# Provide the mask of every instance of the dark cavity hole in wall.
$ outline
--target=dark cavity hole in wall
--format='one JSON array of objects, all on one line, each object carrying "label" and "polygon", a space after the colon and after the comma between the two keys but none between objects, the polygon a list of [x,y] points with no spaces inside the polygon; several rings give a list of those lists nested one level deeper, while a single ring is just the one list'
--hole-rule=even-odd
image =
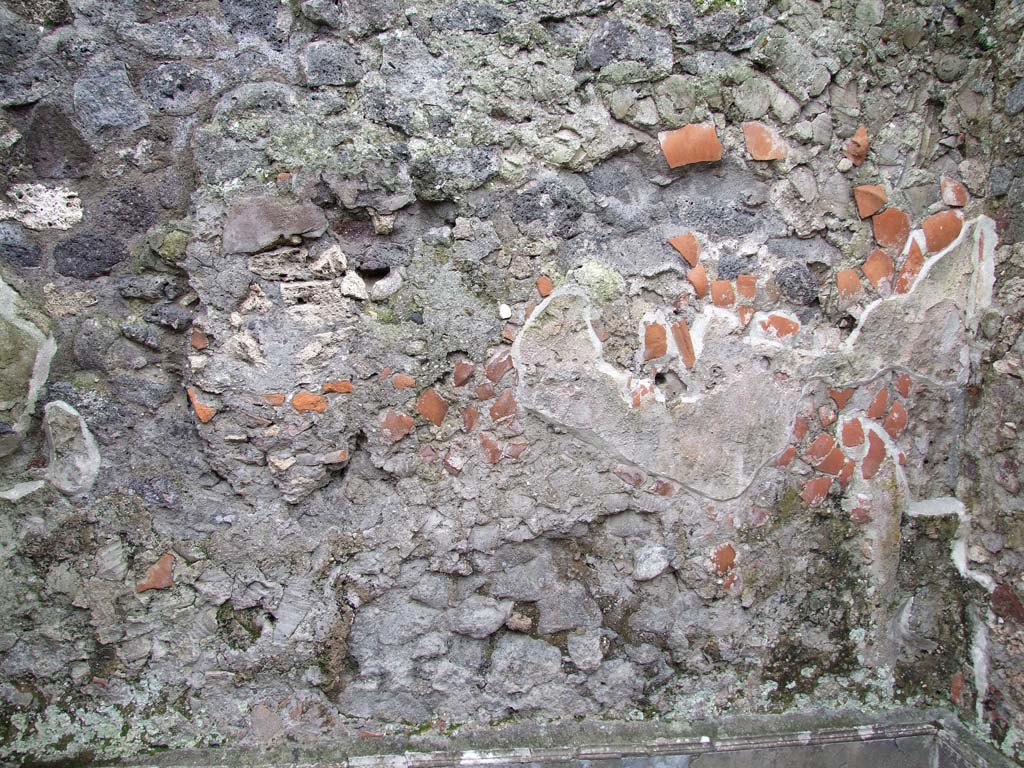
[{"label": "dark cavity hole in wall", "polygon": [[390,267],[383,267],[381,268],[357,268],[355,271],[364,281],[368,289],[378,282],[387,277],[390,273]]},{"label": "dark cavity hole in wall", "polygon": [[685,393],[688,389],[686,383],[674,372],[670,370],[657,373],[655,377],[655,383],[663,392],[669,400]]}]

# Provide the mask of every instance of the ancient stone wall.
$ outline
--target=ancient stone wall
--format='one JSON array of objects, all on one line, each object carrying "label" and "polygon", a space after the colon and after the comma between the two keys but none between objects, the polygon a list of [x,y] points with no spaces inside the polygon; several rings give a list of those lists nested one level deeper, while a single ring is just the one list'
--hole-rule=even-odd
[{"label": "ancient stone wall", "polygon": [[880,0],[511,0],[403,3],[382,0],[0,0],[0,14],[0,642],[0,759],[14,761],[119,756],[157,749],[300,743],[565,719],[702,721],[752,714],[945,706],[1008,755],[1024,762],[1024,502],[1021,495],[1024,416],[1024,6],[1015,1],[884,2]]}]

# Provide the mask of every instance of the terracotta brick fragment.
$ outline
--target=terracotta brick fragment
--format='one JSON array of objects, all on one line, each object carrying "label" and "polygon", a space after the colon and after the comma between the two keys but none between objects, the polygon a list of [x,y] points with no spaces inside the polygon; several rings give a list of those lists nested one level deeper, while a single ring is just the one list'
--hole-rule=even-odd
[{"label": "terracotta brick fragment", "polygon": [[796,457],[797,451],[795,446],[790,445],[786,447],[781,454],[777,457],[773,463],[774,466],[779,467],[787,467]]},{"label": "terracotta brick fragment", "polygon": [[713,122],[686,125],[676,130],[662,132],[658,136],[662,151],[669,166],[673,168],[700,162],[721,161],[723,149]]},{"label": "terracotta brick fragment", "polygon": [[735,562],[736,557],[736,553],[735,549],[731,543],[724,543],[716,547],[713,552],[711,559],[714,570],[717,575],[723,576],[731,570]]},{"label": "terracotta brick fragment", "polygon": [[831,435],[823,433],[816,438],[809,447],[807,453],[808,462],[813,464],[825,458],[832,451],[835,446],[835,440]]},{"label": "terracotta brick fragment", "polygon": [[888,390],[883,387],[876,395],[867,410],[867,417],[873,419],[878,419],[883,417],[888,403]]},{"label": "terracotta brick fragment", "polygon": [[415,386],[416,382],[415,378],[404,373],[396,373],[391,377],[392,384],[395,389],[400,389],[411,388]]},{"label": "terracotta brick fragment", "polygon": [[670,239],[668,242],[683,258],[687,262],[691,268],[696,266],[699,259],[700,249],[700,245],[695,235],[691,232],[687,232]]},{"label": "terracotta brick fragment", "polygon": [[827,497],[832,484],[833,478],[828,476],[819,476],[805,482],[801,497],[805,505],[810,507],[818,505]]},{"label": "terracotta brick fragment", "polygon": [[754,309],[751,307],[742,305],[737,308],[737,312],[740,320],[741,326],[745,328],[751,320],[754,314]]},{"label": "terracotta brick fragment", "polygon": [[474,393],[478,399],[485,401],[492,399],[497,395],[494,385],[489,382],[485,382],[475,388]]},{"label": "terracotta brick fragment", "polygon": [[136,592],[140,593],[154,589],[166,589],[173,586],[173,571],[175,563],[175,557],[170,553],[166,553],[157,560],[147,571],[143,579],[136,584]]},{"label": "terracotta brick fragment", "polygon": [[759,161],[781,160],[787,158],[788,150],[786,142],[775,130],[758,121],[743,122],[742,128],[746,147],[752,159]]},{"label": "terracotta brick fragment", "polygon": [[903,432],[907,425],[908,421],[908,415],[904,406],[898,400],[892,404],[883,425],[885,430],[891,437],[895,439]]},{"label": "terracotta brick fragment", "polygon": [[538,292],[542,298],[545,298],[553,292],[554,288],[552,280],[547,275],[543,275],[536,280],[536,287]]},{"label": "terracotta brick fragment", "polygon": [[829,389],[830,398],[836,403],[836,405],[840,410],[844,408],[856,390],[853,388],[846,388],[844,389]]},{"label": "terracotta brick fragment", "polygon": [[612,472],[624,482],[634,488],[639,488],[643,483],[644,477],[640,472],[633,468],[619,465]]},{"label": "terracotta brick fragment", "polygon": [[711,285],[711,292],[713,301],[716,306],[723,307],[731,307],[735,302],[735,293],[731,282],[726,280],[714,280]]},{"label": "terracotta brick fragment", "polygon": [[495,384],[499,383],[508,371],[512,370],[514,366],[510,350],[504,349],[493,355],[486,365],[485,373],[488,380]]},{"label": "terracotta brick fragment", "polygon": [[347,448],[341,448],[341,449],[321,455],[320,460],[323,464],[330,465],[336,465],[348,463],[349,458],[349,453]]},{"label": "terracotta brick fragment", "polygon": [[704,298],[708,292],[708,279],[703,264],[699,264],[688,271],[687,278],[693,287],[697,298],[700,299]]},{"label": "terracotta brick fragment", "polygon": [[840,484],[845,488],[852,478],[855,468],[855,462],[847,459],[842,469],[839,473],[837,478]]},{"label": "terracotta brick fragment", "polygon": [[881,210],[887,202],[887,195],[883,187],[876,185],[862,185],[854,188],[853,193],[860,218],[865,219]]},{"label": "terracotta brick fragment", "polygon": [[874,236],[877,243],[884,248],[902,249],[911,232],[911,224],[909,216],[899,209],[890,208],[880,213],[876,214],[872,217],[872,224]]},{"label": "terracotta brick fragment", "polygon": [[774,336],[778,338],[784,338],[796,334],[800,328],[800,323],[780,315],[772,314],[766,319],[761,321],[760,326],[767,336]]},{"label": "terracotta brick fragment", "polygon": [[653,489],[654,493],[663,497],[672,497],[675,493],[675,486],[667,481],[661,479],[657,479],[654,484]]},{"label": "terracotta brick fragment", "polygon": [[660,358],[667,354],[667,337],[665,329],[663,325],[659,323],[647,323],[644,327],[644,360],[647,361]]},{"label": "terracotta brick fragment", "polygon": [[842,428],[842,441],[843,445],[849,448],[856,447],[862,445],[864,441],[864,433],[862,424],[860,420],[856,419],[850,419],[844,422]]},{"label": "terracotta brick fragment", "polygon": [[912,386],[912,379],[908,374],[904,373],[896,377],[893,382],[895,388],[900,395],[905,398],[909,397]]},{"label": "terracotta brick fragment", "polygon": [[944,204],[953,207],[962,207],[966,205],[969,199],[969,195],[965,186],[960,182],[954,179],[947,177],[943,177],[940,182],[941,197]]},{"label": "terracotta brick fragment", "polygon": [[201,402],[194,388],[187,388],[187,394],[197,418],[201,423],[207,423],[213,419],[217,412],[217,409]]},{"label": "terracotta brick fragment", "polygon": [[862,462],[862,475],[865,480],[871,480],[878,472],[886,456],[886,452],[885,445],[881,437],[873,430],[868,430],[868,450],[866,455]]},{"label": "terracotta brick fragment", "polygon": [[414,427],[414,421],[412,417],[404,413],[389,411],[382,415],[382,432],[385,438],[390,442],[394,443],[400,441],[410,433]]},{"label": "terracotta brick fragment", "polygon": [[736,279],[736,284],[737,292],[742,296],[746,298],[755,298],[756,294],[756,287],[757,279],[755,275],[749,274],[739,274]]},{"label": "terracotta brick fragment", "polygon": [[844,153],[854,166],[858,166],[862,165],[866,158],[869,150],[869,138],[867,130],[865,126],[861,125],[857,129],[854,134],[846,143],[844,147]]},{"label": "terracotta brick fragment", "polygon": [[826,405],[818,407],[818,415],[820,423],[823,428],[827,428],[837,421],[837,415],[835,410]]},{"label": "terracotta brick fragment", "polygon": [[1010,584],[1004,582],[996,586],[991,597],[991,604],[993,612],[997,616],[1005,620],[1013,620],[1017,622],[1024,622],[1024,605]]},{"label": "terracotta brick fragment", "polygon": [[501,461],[503,454],[502,448],[492,435],[482,432],[479,436],[480,443],[485,463],[496,464]]},{"label": "terracotta brick fragment", "polygon": [[451,448],[446,453],[443,459],[443,466],[450,474],[455,475],[461,474],[466,462],[465,456],[455,448]]},{"label": "terracotta brick fragment", "polygon": [[516,437],[509,441],[505,446],[503,453],[504,458],[518,459],[527,449],[529,445],[526,439],[521,437]]},{"label": "terracotta brick fragment", "polygon": [[463,423],[463,430],[468,433],[473,431],[479,420],[479,409],[472,407],[463,407],[460,412]]},{"label": "terracotta brick fragment", "polygon": [[304,390],[300,390],[292,396],[291,403],[292,407],[299,413],[310,412],[322,413],[326,411],[328,404],[326,400],[321,396]]},{"label": "terracotta brick fragment", "polygon": [[964,702],[963,691],[965,679],[962,672],[958,671],[952,676],[950,688],[950,696],[951,702],[958,706],[962,706]]},{"label": "terracotta brick fragment", "polygon": [[840,301],[848,301],[854,298],[861,292],[862,288],[859,276],[855,270],[842,270],[836,273],[837,290]]},{"label": "terracotta brick fragment", "polygon": [[874,249],[862,266],[862,271],[874,288],[879,289],[884,282],[890,285],[894,274],[894,264],[893,260],[890,256],[880,249]]},{"label": "terracotta brick fragment", "polygon": [[489,410],[490,419],[495,423],[515,415],[517,411],[517,405],[512,389],[506,389],[491,406]]},{"label": "terracotta brick fragment", "polygon": [[898,294],[905,294],[910,291],[914,283],[924,264],[924,256],[916,240],[911,243],[907,256],[894,285],[894,292]]},{"label": "terracotta brick fragment", "polygon": [[688,369],[692,369],[695,364],[695,353],[688,325],[684,319],[680,318],[671,326],[673,337],[681,359],[684,365]]},{"label": "terracotta brick fragment", "polygon": [[191,334],[190,342],[192,347],[197,350],[203,350],[208,348],[209,344],[209,339],[203,330],[197,327],[193,327]]},{"label": "terracotta brick fragment", "polygon": [[949,210],[937,213],[925,219],[922,224],[928,252],[937,253],[949,246],[960,234],[963,224],[963,219],[958,211]]},{"label": "terracotta brick fragment", "polygon": [[815,468],[819,471],[831,475],[838,475],[842,470],[846,461],[846,457],[838,446],[835,446],[824,459],[819,462]]},{"label": "terracotta brick fragment", "polygon": [[428,388],[421,393],[416,403],[416,408],[418,413],[436,426],[441,425],[448,411],[448,405],[444,398],[439,395],[433,388]]},{"label": "terracotta brick fragment", "polygon": [[322,394],[348,394],[353,392],[353,386],[351,381],[345,380],[334,380],[323,383]]},{"label": "terracotta brick fragment", "polygon": [[453,373],[453,385],[456,387],[464,386],[471,378],[475,370],[475,364],[465,361],[458,361],[455,365]]},{"label": "terracotta brick fragment", "polygon": [[853,522],[860,524],[866,524],[872,521],[872,517],[867,509],[862,507],[858,507],[850,510],[850,517]]},{"label": "terracotta brick fragment", "polygon": [[808,420],[805,416],[797,415],[794,420],[793,434],[797,441],[801,441],[807,435],[809,428],[809,424]]}]

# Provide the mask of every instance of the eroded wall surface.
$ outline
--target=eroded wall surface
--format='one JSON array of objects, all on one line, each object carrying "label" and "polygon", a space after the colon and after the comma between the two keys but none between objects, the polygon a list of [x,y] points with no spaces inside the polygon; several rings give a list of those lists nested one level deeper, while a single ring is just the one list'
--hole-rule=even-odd
[{"label": "eroded wall surface", "polygon": [[1024,60],[1020,3],[751,0],[435,3],[347,0],[6,0],[0,4],[0,360],[0,755],[9,760],[122,755],[149,749],[326,741],[382,733],[458,732],[460,725],[580,718],[705,720],[745,714],[944,705],[1018,761],[1024,754],[1024,530],[1021,495],[1024,323]]}]

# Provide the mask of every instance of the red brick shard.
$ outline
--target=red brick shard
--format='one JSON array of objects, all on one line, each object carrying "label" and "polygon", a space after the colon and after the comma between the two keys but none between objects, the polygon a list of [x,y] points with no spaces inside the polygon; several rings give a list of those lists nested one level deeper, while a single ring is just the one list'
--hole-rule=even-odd
[{"label": "red brick shard", "polygon": [[819,471],[831,475],[839,475],[843,468],[846,460],[845,456],[840,448],[836,445],[823,460],[819,462],[815,468]]},{"label": "red brick shard", "polygon": [[912,386],[912,379],[908,374],[904,373],[895,378],[894,385],[899,394],[904,398],[909,397]]},{"label": "red brick shard", "polygon": [[743,123],[742,127],[747,151],[755,161],[769,161],[786,159],[788,152],[788,148],[786,142],[776,131],[760,122],[753,121]]},{"label": "red brick shard", "polygon": [[486,376],[489,381],[496,384],[501,380],[508,371],[513,369],[514,363],[511,357],[511,352],[507,349],[497,352],[488,362],[486,368]]},{"label": "red brick shard", "polygon": [[848,301],[855,298],[862,290],[860,279],[855,270],[840,270],[836,275],[837,290],[838,296],[841,301]]},{"label": "red brick shard", "polygon": [[787,467],[796,457],[797,451],[795,446],[790,445],[777,457],[773,463],[777,467]]},{"label": "red brick shard", "polygon": [[962,706],[964,702],[963,695],[963,691],[965,680],[963,673],[959,671],[952,676],[950,688],[950,698],[953,703],[958,706]]},{"label": "red brick shard", "polygon": [[866,127],[862,125],[858,127],[854,134],[846,143],[844,147],[844,153],[854,166],[858,166],[862,165],[868,154],[870,142]]},{"label": "red brick shard", "polygon": [[881,210],[887,202],[887,195],[883,187],[876,185],[862,185],[854,188],[853,192],[859,215],[861,219],[865,219]]},{"label": "red brick shard", "polygon": [[712,565],[716,574],[723,576],[731,570],[735,562],[736,557],[736,553],[735,549],[731,543],[724,543],[716,547],[713,552],[711,557]]},{"label": "red brick shard", "polygon": [[506,389],[491,406],[489,410],[490,419],[495,423],[511,417],[515,415],[517,411],[517,404],[511,389]]},{"label": "red brick shard", "polygon": [[203,350],[209,347],[209,339],[202,329],[198,328],[193,328],[191,334],[191,339],[190,339],[192,347],[197,350]]},{"label": "red brick shard", "polygon": [[200,401],[194,388],[187,388],[187,394],[197,418],[201,423],[207,423],[213,419],[217,412],[217,409]]},{"label": "red brick shard", "polygon": [[950,210],[937,213],[925,219],[922,225],[925,237],[927,250],[931,253],[937,253],[948,247],[959,235],[962,229],[963,221],[960,212]]},{"label": "red brick shard", "polygon": [[454,367],[453,376],[453,385],[456,387],[464,386],[472,377],[475,370],[475,364],[465,361],[458,361]]},{"label": "red brick shard", "polygon": [[392,443],[397,443],[411,433],[414,427],[414,421],[412,417],[404,413],[391,411],[387,411],[383,416],[381,421],[382,425],[382,433],[385,439]]},{"label": "red brick shard", "polygon": [[687,262],[691,268],[696,266],[699,260],[700,248],[699,242],[692,232],[688,232],[670,239],[668,242],[683,258]]},{"label": "red brick shard", "polygon": [[703,264],[699,264],[688,271],[687,278],[693,287],[697,298],[700,299],[704,298],[708,292],[708,279]]},{"label": "red brick shard", "polygon": [[391,380],[395,389],[400,389],[411,388],[415,386],[416,382],[415,378],[409,375],[402,373],[395,373]]},{"label": "red brick shard", "polygon": [[948,177],[943,177],[940,182],[941,197],[944,204],[953,207],[962,207],[966,205],[969,199],[969,195],[965,186],[960,182]]},{"label": "red brick shard", "polygon": [[327,410],[328,403],[322,396],[303,390],[301,390],[292,396],[291,405],[299,413],[310,412],[322,413]]},{"label": "red brick shard", "polygon": [[906,409],[899,401],[893,403],[883,425],[885,430],[891,437],[895,439],[903,432],[907,425],[908,421],[908,415]]},{"label": "red brick shard", "polygon": [[868,433],[868,450],[866,455],[862,462],[862,475],[865,480],[870,480],[877,474],[886,456],[886,452],[885,445],[881,437],[871,429]]},{"label": "red brick shard", "polygon": [[147,571],[143,579],[136,584],[136,591],[140,593],[154,589],[167,589],[173,586],[173,571],[175,563],[175,558],[171,553],[166,553],[157,560]]},{"label": "red brick shard", "polygon": [[855,463],[851,460],[847,460],[841,471],[838,473],[838,479],[841,485],[845,488],[852,478],[855,468]]},{"label": "red brick shard", "polygon": [[809,447],[807,453],[808,463],[815,464],[819,462],[829,455],[835,446],[835,440],[831,435],[825,434],[820,434],[812,443]]},{"label": "red brick shard", "polygon": [[911,232],[911,224],[909,216],[903,211],[894,208],[890,208],[880,213],[876,214],[872,217],[872,224],[874,236],[877,243],[884,248],[902,249]]},{"label": "red brick shard", "polygon": [[472,407],[465,407],[461,409],[460,413],[463,423],[463,430],[468,433],[474,429],[479,420],[479,409]]},{"label": "red brick shard", "polygon": [[351,381],[345,380],[336,380],[334,381],[328,381],[323,384],[322,390],[322,394],[328,394],[332,393],[337,394],[347,394],[353,392],[353,386]]},{"label": "red brick shard", "polygon": [[536,287],[541,297],[545,298],[551,294],[554,289],[554,285],[550,277],[543,275],[536,280]]},{"label": "red brick shard", "polygon": [[659,323],[647,323],[644,328],[644,360],[647,361],[663,357],[667,352],[667,337],[665,327]]},{"label": "red brick shard", "polygon": [[916,240],[912,242],[905,261],[896,280],[894,287],[894,292],[898,294],[905,294],[909,292],[913,286],[914,282],[924,265],[924,256]]},{"label": "red brick shard", "polygon": [[417,400],[416,407],[418,413],[436,426],[441,425],[448,411],[448,405],[444,398],[439,395],[434,389],[428,388],[422,392]]},{"label": "red brick shard", "polygon": [[744,305],[742,305],[736,308],[740,320],[741,326],[745,328],[748,325],[754,314],[754,308]]},{"label": "red brick shard", "polygon": [[475,388],[474,393],[478,399],[484,401],[492,399],[497,395],[494,385],[489,382],[485,382]]},{"label": "red brick shard", "polygon": [[501,461],[503,454],[502,448],[492,435],[485,433],[480,433],[479,438],[484,459],[487,464],[496,464]]},{"label": "red brick shard", "polygon": [[676,130],[660,133],[658,138],[666,161],[671,168],[702,162],[714,162],[722,159],[723,149],[713,122],[686,125]]},{"label": "red brick shard", "polygon": [[817,506],[827,497],[832,484],[833,478],[828,476],[820,476],[807,481],[801,494],[801,498],[805,505],[809,507]]},{"label": "red brick shard", "polygon": [[801,415],[794,418],[793,434],[797,441],[801,441],[808,434],[809,424],[807,417]]},{"label": "red brick shard", "polygon": [[715,305],[724,308],[731,307],[735,302],[735,293],[731,282],[727,280],[714,280],[711,285],[712,298]]},{"label": "red brick shard", "polygon": [[850,448],[859,446],[864,443],[864,433],[862,424],[859,419],[851,419],[844,422],[842,428],[842,442],[844,446]]},{"label": "red brick shard", "polygon": [[263,400],[268,404],[275,407],[279,407],[285,404],[286,399],[286,395],[282,393],[267,393],[262,395]]},{"label": "red brick shard", "polygon": [[747,274],[739,274],[736,279],[736,285],[737,291],[742,297],[754,299],[756,295],[756,287],[757,279],[755,275]]},{"label": "red brick shard", "polygon": [[761,327],[765,334],[769,336],[773,336],[781,339],[790,336],[794,335],[800,330],[800,322],[776,314],[772,314],[760,322]]},{"label": "red brick shard", "polygon": [[848,388],[844,389],[829,389],[829,395],[836,405],[840,410],[845,407],[855,392],[855,388]]},{"label": "red brick shard", "polygon": [[888,389],[882,388],[877,394],[867,410],[867,417],[873,419],[879,419],[885,414],[885,410],[888,402]]},{"label": "red brick shard", "polygon": [[504,458],[518,459],[527,449],[529,445],[525,438],[517,437],[509,441],[505,446],[503,453]]},{"label": "red brick shard", "polygon": [[887,284],[891,284],[895,269],[893,259],[883,251],[879,249],[875,249],[869,256],[861,268],[864,274],[875,289],[879,289],[884,281]]},{"label": "red brick shard", "polygon": [[684,319],[681,318],[673,324],[671,328],[674,340],[680,357],[684,365],[688,369],[693,369],[696,359],[694,348],[688,325]]}]

